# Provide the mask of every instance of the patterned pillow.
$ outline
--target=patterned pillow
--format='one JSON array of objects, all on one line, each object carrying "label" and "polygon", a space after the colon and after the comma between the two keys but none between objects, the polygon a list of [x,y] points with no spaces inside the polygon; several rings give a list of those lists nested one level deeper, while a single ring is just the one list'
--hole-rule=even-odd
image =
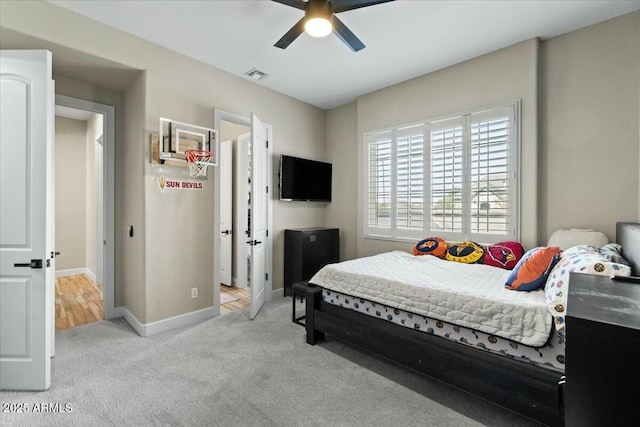
[{"label": "patterned pillow", "polygon": [[561,257],[562,258],[572,257],[573,256],[587,254],[595,254],[599,255],[600,251],[598,247],[590,245],[577,245],[566,249],[562,252]]},{"label": "patterned pillow", "polygon": [[600,248],[600,252],[607,258],[611,261],[615,263],[624,264],[622,265],[630,266],[630,263],[623,257],[621,252],[622,250],[622,246],[616,243],[610,243],[605,245]]},{"label": "patterned pillow", "polygon": [[517,264],[508,277],[505,286],[508,289],[522,291],[532,291],[543,287],[551,271],[558,261],[561,251],[559,247],[538,247],[528,251]]},{"label": "patterned pillow", "polygon": [[553,268],[547,282],[545,289],[545,295],[548,309],[552,315],[557,330],[561,330],[564,326],[564,320],[567,304],[569,274],[574,272],[609,276],[612,275],[631,276],[631,267],[622,264],[612,262],[602,254],[596,253],[583,253],[570,256],[563,256],[559,263]]},{"label": "patterned pillow", "polygon": [[484,249],[476,243],[467,240],[466,242],[454,244],[449,246],[446,253],[446,260],[453,261],[470,264],[478,262],[482,257],[484,253]]},{"label": "patterned pillow", "polygon": [[486,246],[484,250],[484,256],[482,260],[483,264],[502,268],[510,270],[514,268],[523,256],[525,250],[519,242],[512,241],[508,241]]},{"label": "patterned pillow", "polygon": [[441,238],[435,237],[430,237],[432,238],[427,238],[417,243],[413,249],[413,255],[431,255],[435,256],[439,258],[444,258],[446,254],[448,246],[447,242]]}]

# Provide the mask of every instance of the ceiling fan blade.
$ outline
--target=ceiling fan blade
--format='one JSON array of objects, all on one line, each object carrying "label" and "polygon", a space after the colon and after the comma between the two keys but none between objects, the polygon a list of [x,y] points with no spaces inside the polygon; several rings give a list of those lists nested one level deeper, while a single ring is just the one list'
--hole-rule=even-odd
[{"label": "ceiling fan blade", "polygon": [[395,0],[332,0],[332,4],[334,9],[334,13],[337,13],[379,4],[389,2]]},{"label": "ceiling fan blade", "polygon": [[307,3],[301,0],[271,0],[274,1],[274,2],[293,7],[298,9],[305,10],[306,4]]},{"label": "ceiling fan blade", "polygon": [[301,35],[304,31],[305,18],[303,18],[299,21],[285,34],[282,37],[274,46],[283,49],[287,48],[295,39]]},{"label": "ceiling fan blade", "polygon": [[347,26],[334,15],[333,18],[334,32],[352,51],[357,52],[365,47],[364,43],[352,32],[347,28]]}]

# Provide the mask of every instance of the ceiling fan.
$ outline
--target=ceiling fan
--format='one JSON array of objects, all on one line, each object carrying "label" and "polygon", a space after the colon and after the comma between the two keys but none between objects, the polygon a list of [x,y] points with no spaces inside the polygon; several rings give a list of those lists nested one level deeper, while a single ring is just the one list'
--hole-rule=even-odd
[{"label": "ceiling fan", "polygon": [[293,41],[305,31],[310,35],[316,37],[324,37],[333,31],[352,51],[357,52],[365,47],[364,43],[352,32],[348,28],[335,14],[342,12],[387,2],[394,0],[310,0],[306,1],[302,0],[273,0],[273,1],[305,11],[305,16],[292,27],[274,46],[283,49],[287,48]]}]

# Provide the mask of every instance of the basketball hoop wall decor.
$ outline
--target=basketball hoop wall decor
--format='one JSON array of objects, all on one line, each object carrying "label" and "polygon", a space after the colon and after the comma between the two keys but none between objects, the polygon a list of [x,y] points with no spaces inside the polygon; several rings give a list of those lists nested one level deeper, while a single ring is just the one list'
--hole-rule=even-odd
[{"label": "basketball hoop wall decor", "polygon": [[205,150],[185,150],[186,159],[189,165],[190,173],[190,177],[206,176],[207,172],[207,167],[211,165],[214,159],[214,155],[211,151]]},{"label": "basketball hoop wall decor", "polygon": [[159,147],[159,154],[160,162],[164,164],[180,164],[189,165],[190,177],[206,177],[208,167],[217,166],[219,147],[217,130],[160,117]]}]

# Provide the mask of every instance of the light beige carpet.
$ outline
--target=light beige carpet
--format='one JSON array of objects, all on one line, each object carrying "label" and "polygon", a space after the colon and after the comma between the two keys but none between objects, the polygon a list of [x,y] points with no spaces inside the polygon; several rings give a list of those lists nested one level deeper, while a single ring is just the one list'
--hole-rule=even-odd
[{"label": "light beige carpet", "polygon": [[132,426],[317,427],[401,426],[406,427],[532,427],[538,424],[489,403],[348,346],[329,337],[314,347],[305,343],[305,329],[291,322],[291,299],[277,298],[266,303],[254,320],[249,320],[244,309],[142,339],[123,320],[101,321],[56,332],[56,355],[52,362],[52,387],[44,392],[0,392],[2,405],[21,404],[32,409],[45,406],[55,408],[46,412],[0,412],[0,425],[38,427]]}]

